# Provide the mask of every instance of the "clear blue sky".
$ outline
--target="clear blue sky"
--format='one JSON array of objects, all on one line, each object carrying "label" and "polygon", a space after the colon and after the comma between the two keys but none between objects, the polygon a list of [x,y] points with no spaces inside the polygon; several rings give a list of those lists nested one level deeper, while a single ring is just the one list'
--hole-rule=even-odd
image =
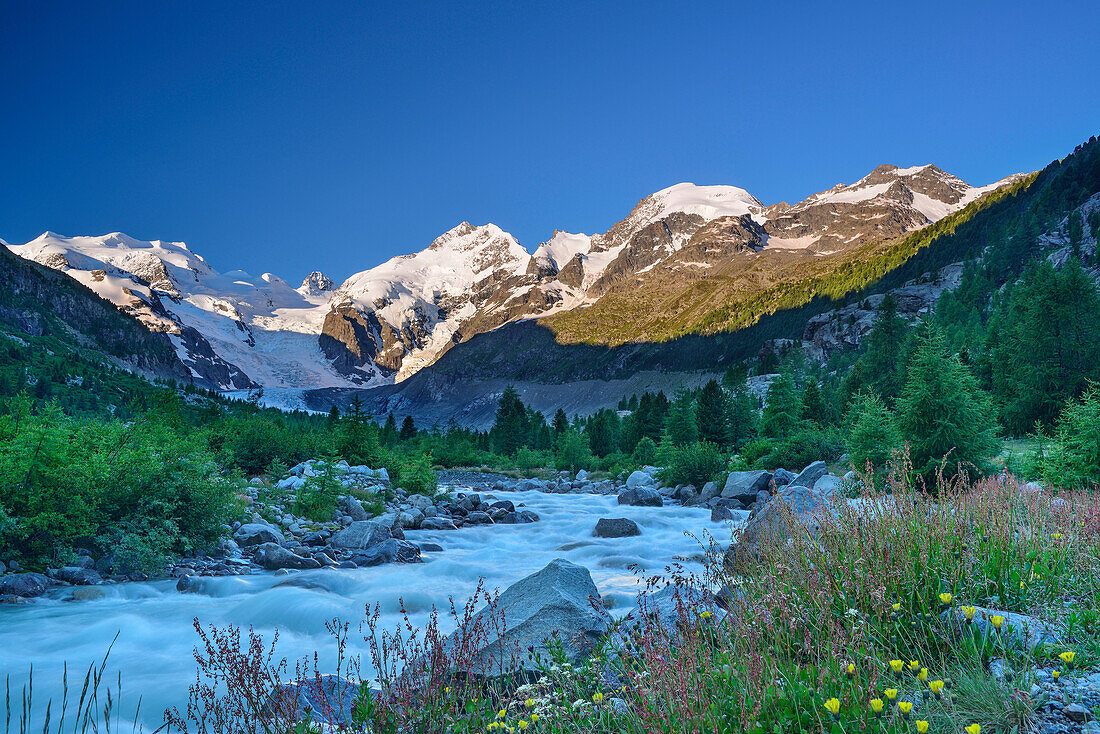
[{"label": "clear blue sky", "polygon": [[933,162],[977,185],[1044,165],[1100,131],[1100,10],[1094,0],[1066,2],[771,3],[767,2],[477,3],[228,2],[50,3],[0,2],[0,237],[20,243],[48,229],[67,234],[98,234],[119,230],[144,239],[182,239],[220,270],[271,271],[295,282],[316,267],[339,279],[394,255],[417,250],[462,220],[498,223],[531,250],[555,230],[604,231],[646,194],[679,181],[739,184],[766,202],[793,201],[842,181],[851,182],[882,162],[909,165]]}]

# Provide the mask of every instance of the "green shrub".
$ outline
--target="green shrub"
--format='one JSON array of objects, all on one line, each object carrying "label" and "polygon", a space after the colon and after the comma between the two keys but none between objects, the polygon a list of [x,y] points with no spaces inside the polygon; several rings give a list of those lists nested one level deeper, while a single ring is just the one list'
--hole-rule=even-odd
[{"label": "green shrub", "polygon": [[833,428],[825,429],[806,428],[773,442],[770,450],[754,462],[756,467],[769,469],[786,468],[795,471],[815,461],[822,460],[831,462],[836,460],[844,452],[844,442],[837,430]]},{"label": "green shrub", "polygon": [[420,454],[409,458],[400,466],[398,486],[410,493],[414,493],[432,496],[438,488],[438,482],[436,472],[431,468],[430,457]]},{"label": "green shrub", "polygon": [[653,465],[657,460],[657,454],[658,448],[656,442],[647,436],[641,439],[637,444],[631,457],[634,463],[639,466]]},{"label": "green shrub", "polygon": [[537,470],[550,467],[553,463],[553,457],[550,453],[527,448],[521,448],[517,450],[515,463],[518,469],[526,475],[533,475]]},{"label": "green shrub", "polygon": [[661,475],[661,479],[668,484],[690,484],[700,488],[710,481],[717,481],[726,466],[726,460],[716,445],[708,442],[696,442],[689,445],[672,449],[669,455],[669,460]]},{"label": "green shrub", "polygon": [[883,467],[903,444],[893,416],[881,398],[873,393],[858,393],[846,417],[846,422],[849,428],[848,441],[848,451],[852,463],[857,471],[862,471],[868,463],[876,467]]},{"label": "green shrub", "polygon": [[566,430],[559,435],[555,442],[555,466],[557,470],[574,473],[581,469],[590,469],[593,463],[593,457],[587,439],[577,431],[571,430]]}]

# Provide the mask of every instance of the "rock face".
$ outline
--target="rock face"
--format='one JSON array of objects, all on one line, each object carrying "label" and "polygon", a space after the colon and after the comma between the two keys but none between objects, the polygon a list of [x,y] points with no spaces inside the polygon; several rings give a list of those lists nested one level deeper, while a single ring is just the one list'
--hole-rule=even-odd
[{"label": "rock face", "polygon": [[627,518],[600,518],[597,523],[594,530],[594,536],[605,538],[616,538],[636,536],[641,535],[641,530],[637,523]]},{"label": "rock face", "polygon": [[[588,570],[563,559],[556,559],[541,570],[515,583],[502,593],[498,600],[497,615],[491,615],[488,608],[481,609],[476,617],[492,628],[491,618],[503,613],[506,630],[504,634],[479,647],[473,657],[469,671],[490,676],[513,659],[524,670],[534,673],[539,669],[528,656],[529,647],[545,661],[550,658],[546,640],[556,632],[566,655],[572,663],[579,664],[608,630],[608,616],[592,606],[601,607],[599,593]],[[449,636],[447,644],[457,645],[460,631]]]}]

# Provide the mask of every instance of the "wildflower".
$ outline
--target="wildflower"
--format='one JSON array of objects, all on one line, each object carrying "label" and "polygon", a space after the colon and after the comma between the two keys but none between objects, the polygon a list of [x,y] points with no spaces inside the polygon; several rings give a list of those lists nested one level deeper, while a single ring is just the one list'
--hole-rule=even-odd
[{"label": "wildflower", "polygon": [[1000,615],[993,615],[990,619],[990,621],[996,630],[1000,630],[1005,621],[1004,617]]},{"label": "wildflower", "polygon": [[840,703],[838,699],[834,697],[829,699],[824,702],[824,705],[826,709],[831,715],[835,716],[839,713]]},{"label": "wildflower", "polygon": [[962,606],[960,608],[967,622],[972,622],[977,612],[977,608],[973,606]]},{"label": "wildflower", "polygon": [[930,689],[933,694],[938,697],[942,697],[944,688],[944,682],[941,680],[935,680],[928,683]]},{"label": "wildflower", "polygon": [[892,611],[896,613],[900,612],[901,608],[901,604],[900,602],[898,603],[894,603],[891,608],[892,608]]},{"label": "wildflower", "polygon": [[918,734],[927,734],[929,727],[929,722],[925,720],[917,720],[915,723]]},{"label": "wildflower", "polygon": [[921,668],[917,675],[918,680],[922,681],[926,681],[928,677],[928,668]]},{"label": "wildflower", "polygon": [[899,673],[903,670],[904,665],[903,661],[899,660],[890,660],[889,664],[894,673]]},{"label": "wildflower", "polygon": [[898,690],[894,688],[890,688],[883,691],[888,700],[893,701],[897,696]]},{"label": "wildflower", "polygon": [[944,593],[939,594],[939,599],[942,605],[946,606],[950,605],[953,599],[953,594],[949,593],[944,592]]},{"label": "wildflower", "polygon": [[846,669],[846,673],[849,678],[854,678],[856,671],[856,667],[854,663],[848,663]]},{"label": "wildflower", "polygon": [[701,619],[709,619],[712,615],[713,614],[709,611],[704,611],[699,614],[699,615]]},{"label": "wildflower", "polygon": [[975,723],[965,727],[964,731],[968,734],[980,734],[981,730],[980,724]]},{"label": "wildflower", "polygon": [[451,692],[451,687],[447,686],[449,687],[445,687],[444,692],[448,694]]},{"label": "wildflower", "polygon": [[518,728],[521,730],[526,730],[528,727],[528,723],[526,720],[522,719],[517,723]]},{"label": "wildflower", "polygon": [[1060,676],[1060,671],[1056,669],[1052,669],[1052,676],[1055,681],[1057,681]]},{"label": "wildflower", "polygon": [[534,699],[530,698],[529,698],[524,701],[524,706],[529,709],[533,707],[535,703]]},{"label": "wildflower", "polygon": [[1025,583],[1024,581],[1020,581],[1019,583],[1019,587],[1021,590],[1025,588]]},{"label": "wildflower", "polygon": [[530,717],[530,719],[532,723],[536,723],[539,719],[539,714],[537,713],[532,713]]},{"label": "wildflower", "polygon": [[599,704],[603,702],[604,696],[602,692],[598,692],[593,695],[592,699],[594,703]]},{"label": "wildflower", "polygon": [[1075,651],[1066,651],[1058,655],[1060,659],[1068,665],[1074,662],[1075,655]]},{"label": "wildflower", "polygon": [[880,698],[875,698],[870,700],[870,706],[873,712],[877,715],[881,714],[884,706],[884,702]]},{"label": "wildflower", "polygon": [[907,701],[900,701],[897,705],[900,713],[904,716],[908,716],[912,709],[914,703]]},{"label": "wildflower", "polygon": [[497,712],[496,718],[500,719],[504,719],[506,716],[506,712],[503,708]]},{"label": "wildflower", "polygon": [[918,660],[910,660],[908,664],[909,670],[912,672],[916,672],[920,669],[920,664]]},{"label": "wildflower", "polygon": [[1053,540],[1058,541],[1062,539],[1063,535],[1059,532],[1055,532],[1051,536]]}]

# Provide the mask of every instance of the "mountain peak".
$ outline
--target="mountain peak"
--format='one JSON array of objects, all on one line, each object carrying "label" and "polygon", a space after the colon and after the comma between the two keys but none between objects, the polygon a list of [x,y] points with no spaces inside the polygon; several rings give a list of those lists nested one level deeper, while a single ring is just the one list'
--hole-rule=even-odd
[{"label": "mountain peak", "polygon": [[311,296],[334,290],[336,286],[334,281],[324,274],[318,271],[313,271],[304,279],[301,285],[297,290],[304,295]]}]

